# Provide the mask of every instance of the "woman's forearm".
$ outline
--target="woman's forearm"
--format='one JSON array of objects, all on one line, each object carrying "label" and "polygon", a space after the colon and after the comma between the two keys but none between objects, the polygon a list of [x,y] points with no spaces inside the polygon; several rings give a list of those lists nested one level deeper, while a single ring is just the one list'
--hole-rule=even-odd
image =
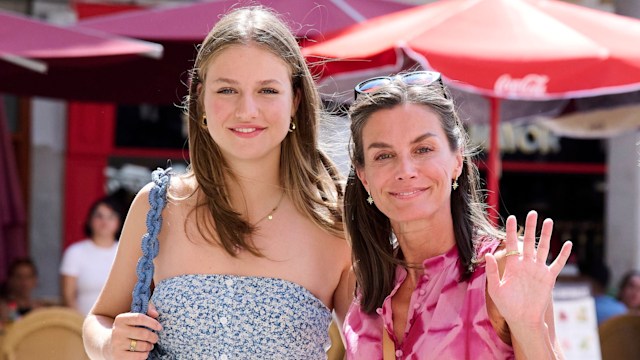
[{"label": "woman's forearm", "polygon": [[112,358],[109,350],[111,339],[111,331],[114,319],[106,316],[88,314],[84,321],[83,328],[83,340],[85,349],[90,359],[95,360],[111,360]]},{"label": "woman's forearm", "polygon": [[543,322],[541,325],[533,327],[515,327],[509,326],[516,358],[519,360],[542,360],[544,359],[563,360],[564,358],[561,351],[550,335],[548,326]]}]

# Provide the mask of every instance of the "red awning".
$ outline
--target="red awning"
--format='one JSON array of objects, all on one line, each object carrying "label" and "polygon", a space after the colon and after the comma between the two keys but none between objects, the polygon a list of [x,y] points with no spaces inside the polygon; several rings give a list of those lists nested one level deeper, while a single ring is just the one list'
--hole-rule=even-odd
[{"label": "red awning", "polygon": [[47,72],[49,63],[58,65],[77,66],[85,66],[119,60],[124,57],[143,55],[155,58],[159,58],[162,54],[162,49],[160,45],[138,40],[128,39],[94,31],[83,31],[51,25],[14,14],[0,11],[0,59],[43,73]]},{"label": "red awning", "polygon": [[[212,0],[179,5],[160,6],[153,8],[88,19],[80,22],[79,26],[134,38],[160,42],[180,42],[197,43],[201,42],[220,17],[231,9],[239,6],[237,0]],[[261,0],[246,3],[260,4],[270,7],[285,18],[297,36],[317,39],[326,34],[363,21],[370,18],[409,8],[410,5],[384,0],[315,0],[311,1],[289,0]]]},{"label": "red awning", "polygon": [[88,93],[100,86],[100,81],[93,81],[100,78],[102,69],[126,67],[128,62],[144,59],[152,63],[162,56],[163,49],[161,45],[135,39],[130,39],[93,30],[83,30],[61,27],[35,20],[13,13],[0,11],[0,92],[13,93],[21,95],[35,95],[64,98],[75,92]]}]

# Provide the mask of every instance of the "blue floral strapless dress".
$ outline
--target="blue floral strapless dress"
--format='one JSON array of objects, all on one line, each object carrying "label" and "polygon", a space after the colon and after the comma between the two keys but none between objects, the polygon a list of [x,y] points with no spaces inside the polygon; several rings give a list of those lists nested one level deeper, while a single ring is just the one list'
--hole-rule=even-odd
[{"label": "blue floral strapless dress", "polygon": [[182,275],[160,281],[151,296],[150,287],[154,272],[153,259],[157,256],[159,249],[158,235],[162,224],[162,211],[167,203],[166,194],[170,181],[171,169],[158,169],[151,174],[155,185],[151,188],[149,196],[150,209],[147,215],[147,233],[143,236],[141,246],[143,254],[140,258],[136,270],[138,279],[133,290],[131,312],[147,313],[147,306],[150,296],[159,313],[159,321],[164,328],[158,333],[159,340],[148,359],[176,360],[287,359],[326,359],[325,351],[329,346],[328,327],[331,320],[331,312],[321,301],[305,288],[298,284],[277,278],[206,274]]},{"label": "blue floral strapless dress", "polygon": [[215,359],[219,360],[246,359],[326,359],[326,350],[329,346],[328,327],[331,320],[331,312],[323,303],[305,288],[293,282],[275,278],[209,274],[205,275],[183,275],[163,280],[155,288],[151,299],[159,313],[159,321],[164,329],[158,333],[159,339],[149,359]]}]

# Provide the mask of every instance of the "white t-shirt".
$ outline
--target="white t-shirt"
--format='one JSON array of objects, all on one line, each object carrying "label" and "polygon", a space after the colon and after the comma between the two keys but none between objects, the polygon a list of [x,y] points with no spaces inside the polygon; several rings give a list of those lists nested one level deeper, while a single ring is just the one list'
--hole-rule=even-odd
[{"label": "white t-shirt", "polygon": [[101,290],[107,279],[116,254],[118,243],[116,242],[113,246],[106,248],[97,246],[92,240],[86,239],[71,245],[65,252],[62,261],[60,272],[63,275],[77,277],[77,303],[78,309],[83,315],[87,315],[100,294]]}]

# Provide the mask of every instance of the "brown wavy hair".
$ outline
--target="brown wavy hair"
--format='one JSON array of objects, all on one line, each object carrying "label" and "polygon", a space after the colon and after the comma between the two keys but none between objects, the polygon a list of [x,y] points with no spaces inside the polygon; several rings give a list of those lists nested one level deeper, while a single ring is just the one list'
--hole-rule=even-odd
[{"label": "brown wavy hair", "polygon": [[245,249],[257,256],[263,256],[250,239],[256,228],[233,209],[229,201],[228,180],[234,180],[234,176],[220,149],[203,123],[203,95],[199,85],[205,82],[207,66],[216,55],[233,45],[256,45],[280,57],[290,68],[293,93],[299,95],[300,103],[293,119],[297,128],[285,137],[281,145],[280,170],[281,185],[298,210],[327,232],[343,237],[343,225],[340,211],[343,191],[337,169],[331,160],[318,148],[317,137],[319,119],[322,113],[322,104],[310,72],[296,40],[289,29],[272,10],[260,6],[252,6],[233,10],[219,20],[199,47],[194,66],[190,75],[189,94],[185,100],[188,122],[190,165],[186,176],[195,176],[199,188],[205,196],[199,197],[195,209],[197,219],[203,219],[197,213],[204,209],[209,211],[199,214],[210,221],[196,221],[198,230],[203,237],[213,244],[220,244],[231,256],[236,256],[238,248]]},{"label": "brown wavy hair", "polygon": [[[478,170],[472,159],[472,154],[468,145],[468,136],[457,114],[451,97],[446,89],[438,84],[428,86],[408,85],[397,79],[371,93],[361,94],[350,107],[351,133],[350,154],[353,167],[361,169],[365,164],[362,134],[368,120],[375,112],[409,103],[427,107],[438,115],[451,151],[463,150],[463,170],[458,180],[459,186],[457,190],[453,191],[450,199],[456,245],[459,253],[462,270],[462,281],[468,279],[475,269],[477,263],[474,240],[477,234],[482,233],[498,237],[502,235],[493,226],[484,212],[485,208],[481,194]],[[393,231],[389,218],[376,207],[366,203],[368,194],[353,168],[349,176],[345,192],[344,207],[345,224],[352,249],[352,258],[363,311],[373,313],[393,290],[395,269],[397,265],[410,266],[405,263],[400,248],[395,246]],[[402,119],[397,119],[398,126],[402,126]]]}]

